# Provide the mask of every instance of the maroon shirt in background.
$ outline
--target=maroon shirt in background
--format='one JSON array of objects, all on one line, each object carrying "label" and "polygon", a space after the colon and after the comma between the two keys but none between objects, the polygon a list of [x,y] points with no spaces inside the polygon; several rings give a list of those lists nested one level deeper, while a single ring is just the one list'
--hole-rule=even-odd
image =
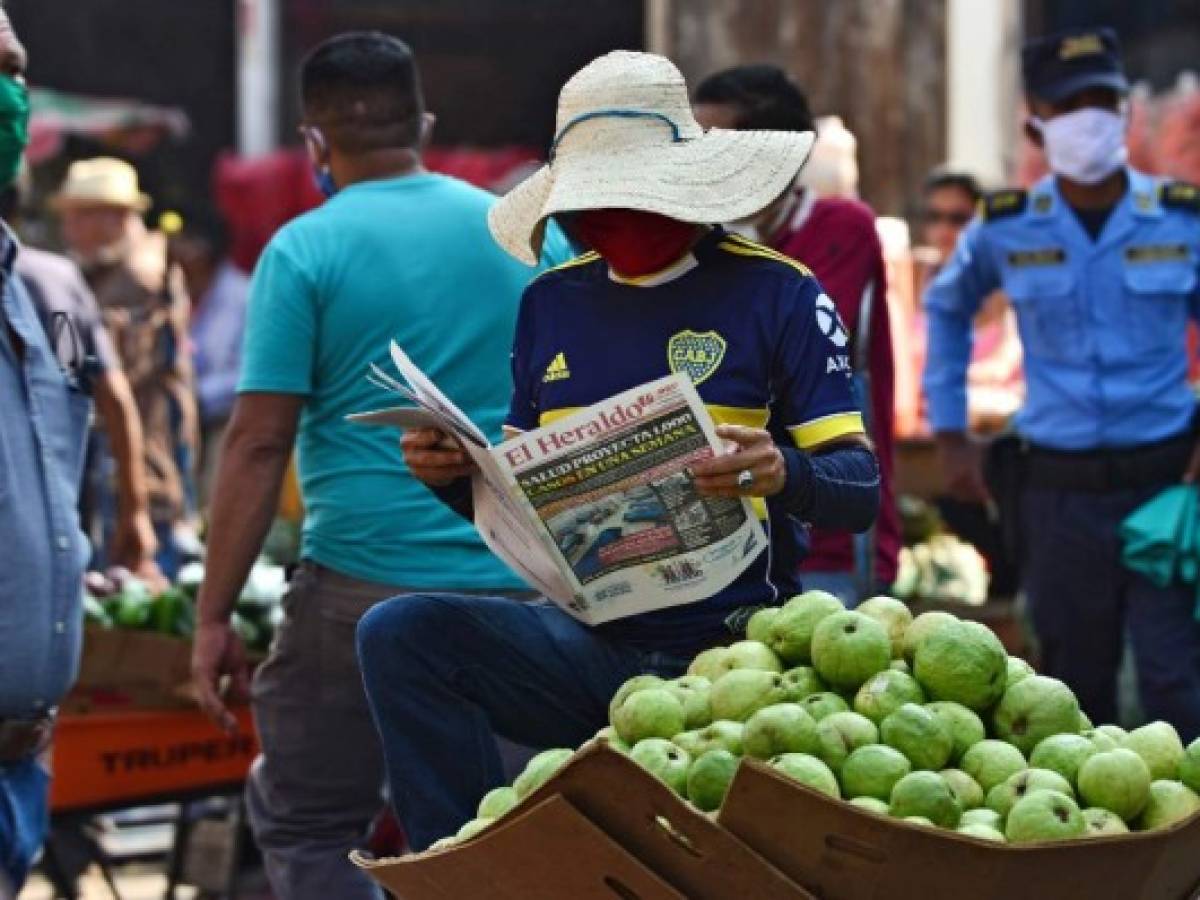
[{"label": "maroon shirt in background", "polygon": [[[902,537],[892,484],[894,461],[894,366],[887,301],[886,271],[872,209],[860,202],[836,198],[814,198],[810,191],[803,193],[791,218],[769,240],[775,249],[799,261],[811,269],[835,305],[854,342],[859,330],[860,305],[866,285],[874,280],[875,288],[868,354],[870,381],[870,429],[882,475],[881,507],[876,526],[876,575],[881,586],[894,582]],[[813,529],[811,551],[800,570],[850,572],[854,567],[853,541],[850,533]]]}]

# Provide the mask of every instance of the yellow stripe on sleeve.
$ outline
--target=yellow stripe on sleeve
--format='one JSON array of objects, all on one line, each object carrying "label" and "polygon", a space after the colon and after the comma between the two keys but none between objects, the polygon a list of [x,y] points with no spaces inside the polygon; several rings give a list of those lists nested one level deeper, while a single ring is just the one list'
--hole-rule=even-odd
[{"label": "yellow stripe on sleeve", "polygon": [[861,413],[856,411],[826,416],[789,428],[792,438],[798,447],[805,450],[813,448],[842,437],[865,434]]}]

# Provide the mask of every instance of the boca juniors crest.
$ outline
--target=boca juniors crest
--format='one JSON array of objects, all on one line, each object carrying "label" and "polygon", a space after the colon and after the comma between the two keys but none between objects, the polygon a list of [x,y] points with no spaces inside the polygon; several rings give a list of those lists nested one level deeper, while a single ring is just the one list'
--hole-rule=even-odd
[{"label": "boca juniors crest", "polygon": [[686,373],[697,386],[714,373],[719,366],[725,354],[727,343],[725,339],[715,331],[699,332],[686,330],[677,333],[670,338],[668,344],[668,360],[671,373]]}]

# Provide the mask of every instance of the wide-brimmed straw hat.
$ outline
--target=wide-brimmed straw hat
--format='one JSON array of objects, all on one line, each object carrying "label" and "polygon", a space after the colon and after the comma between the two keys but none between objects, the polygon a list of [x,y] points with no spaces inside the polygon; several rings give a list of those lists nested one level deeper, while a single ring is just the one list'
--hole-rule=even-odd
[{"label": "wide-brimmed straw hat", "polygon": [[703,130],[694,118],[684,78],[676,66],[663,56],[618,50],[598,58],[576,73],[561,89],[550,162],[503,197],[490,211],[489,226],[494,237],[507,252],[531,265],[539,260],[546,218],[560,212],[615,208],[655,212],[681,221],[708,224],[738,220],[761,211],[785,191],[807,159],[815,137],[812,132]]},{"label": "wide-brimmed straw hat", "polygon": [[151,199],[139,190],[137,171],[129,163],[111,157],[99,157],[71,163],[61,190],[51,198],[51,204],[56,209],[74,205],[105,205],[122,207],[144,213],[151,205]]}]

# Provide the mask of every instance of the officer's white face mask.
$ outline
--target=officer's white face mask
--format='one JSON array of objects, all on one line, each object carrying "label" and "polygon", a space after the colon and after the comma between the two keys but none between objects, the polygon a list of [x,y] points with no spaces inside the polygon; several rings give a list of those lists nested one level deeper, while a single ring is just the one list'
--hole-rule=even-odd
[{"label": "officer's white face mask", "polygon": [[1089,107],[1057,116],[1047,121],[1035,117],[1031,120],[1043,137],[1044,149],[1050,169],[1057,175],[1079,184],[1095,184],[1103,180],[1127,162],[1127,149],[1125,143],[1127,120],[1124,113]]}]

